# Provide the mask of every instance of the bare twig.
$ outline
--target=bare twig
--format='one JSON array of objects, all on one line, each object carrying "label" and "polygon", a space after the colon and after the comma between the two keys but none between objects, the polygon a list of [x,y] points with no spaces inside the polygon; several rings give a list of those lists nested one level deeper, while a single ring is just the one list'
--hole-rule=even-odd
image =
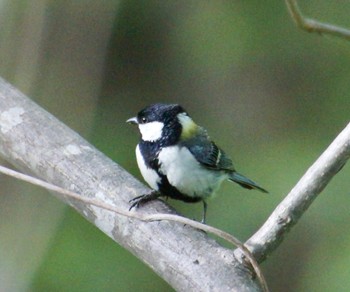
[{"label": "bare twig", "polygon": [[287,196],[278,206],[265,223],[245,244],[252,252],[258,262],[263,261],[267,255],[271,254],[274,249],[282,242],[284,236],[297,222],[314,200],[326,186],[337,172],[343,167],[350,156],[350,122],[345,128],[317,160],[308,170]]},{"label": "bare twig", "polygon": [[258,264],[249,250],[236,238],[232,235],[219,229],[178,215],[168,214],[149,214],[149,215],[136,212],[131,212],[127,209],[123,209],[92,198],[88,198],[68,190],[59,187],[28,175],[23,174],[0,165],[0,173],[4,174],[29,183],[42,187],[46,189],[80,201],[84,203],[105,209],[127,217],[143,221],[148,221],[148,222],[164,220],[172,221],[193,227],[215,235],[227,241],[241,249],[241,250],[251,263],[264,291],[268,291],[267,283]]},{"label": "bare twig", "polygon": [[286,4],[291,15],[298,27],[309,32],[315,32],[323,34],[327,34],[343,38],[350,41],[350,30],[337,26],[325,23],[320,22],[303,16],[299,8],[296,0],[286,0]]}]

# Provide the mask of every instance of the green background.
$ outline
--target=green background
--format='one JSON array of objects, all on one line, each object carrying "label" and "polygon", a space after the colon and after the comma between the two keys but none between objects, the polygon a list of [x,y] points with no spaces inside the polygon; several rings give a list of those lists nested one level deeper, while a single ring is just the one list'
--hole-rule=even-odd
[{"label": "green background", "polygon": [[[243,241],[255,232],[311,165],[349,121],[350,103],[350,42],[317,34],[309,34],[297,28],[288,14],[284,1],[141,1],[77,1],[33,1],[5,0],[0,2],[0,75],[80,134],[99,149],[137,177],[142,179],[136,165],[134,149],[138,140],[137,130],[124,123],[143,107],[154,102],[181,103],[197,123],[207,128],[211,136],[232,158],[237,169],[269,190],[268,195],[246,190],[225,182],[217,197],[209,202],[208,223],[231,233]],[[77,214],[44,191],[1,176],[0,205],[0,291],[140,291],[172,291],[170,287],[145,265]],[[350,291],[350,247],[349,220],[350,190],[349,169],[346,165],[316,200],[280,246],[262,265],[271,291]],[[350,28],[350,2],[315,0],[301,5],[304,13],[318,19]],[[186,204],[169,200],[169,204],[189,218],[201,218],[201,204]]]}]

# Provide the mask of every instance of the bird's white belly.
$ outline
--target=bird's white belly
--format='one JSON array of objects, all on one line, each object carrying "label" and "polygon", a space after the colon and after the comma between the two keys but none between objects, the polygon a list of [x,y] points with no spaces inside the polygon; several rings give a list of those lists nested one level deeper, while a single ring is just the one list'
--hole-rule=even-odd
[{"label": "bird's white belly", "polygon": [[160,182],[160,178],[156,171],[150,168],[149,169],[145,163],[139,148],[139,145],[137,145],[136,149],[136,153],[137,163],[141,173],[143,177],[150,187],[155,190],[158,190],[158,183]]},{"label": "bird's white belly", "polygon": [[169,183],[177,188],[182,193],[192,197],[201,197],[206,198],[213,194],[219,187],[223,180],[228,179],[224,172],[207,169],[200,164],[186,147],[171,146],[162,149],[159,154],[160,171],[167,176]]}]

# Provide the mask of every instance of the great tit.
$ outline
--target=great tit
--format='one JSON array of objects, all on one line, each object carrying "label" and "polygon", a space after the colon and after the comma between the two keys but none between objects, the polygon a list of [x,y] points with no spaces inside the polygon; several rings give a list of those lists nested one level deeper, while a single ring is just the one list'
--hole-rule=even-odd
[{"label": "great tit", "polygon": [[247,189],[257,189],[267,194],[267,191],[248,178],[236,172],[231,160],[209,137],[206,130],[195,123],[181,105],[175,104],[164,104],[158,103],[149,106],[139,112],[136,117],[130,118],[127,122],[138,126],[141,136],[140,141],[136,148],[137,163],[142,175],[145,180],[154,191],[150,193],[136,197],[130,201],[131,205],[130,210],[146,202],[162,196],[193,203],[203,201],[203,218],[201,222],[205,223],[207,206],[206,200],[216,192],[223,181],[228,179]]}]

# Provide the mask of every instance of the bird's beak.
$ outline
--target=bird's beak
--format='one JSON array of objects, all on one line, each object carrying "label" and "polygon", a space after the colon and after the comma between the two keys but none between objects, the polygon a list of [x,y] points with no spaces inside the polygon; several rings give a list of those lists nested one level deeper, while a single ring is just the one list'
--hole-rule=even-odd
[{"label": "bird's beak", "polygon": [[137,125],[138,123],[137,118],[135,117],[133,117],[129,119],[125,122],[128,123]]}]

